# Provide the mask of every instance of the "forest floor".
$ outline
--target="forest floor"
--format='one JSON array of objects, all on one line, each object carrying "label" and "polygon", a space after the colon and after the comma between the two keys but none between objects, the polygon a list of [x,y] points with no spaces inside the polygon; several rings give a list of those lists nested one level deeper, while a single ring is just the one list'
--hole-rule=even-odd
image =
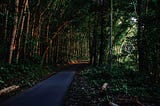
[{"label": "forest floor", "polygon": [[64,106],[105,106],[104,103],[105,105],[105,100],[99,95],[99,91],[92,86],[87,82],[86,78],[85,78],[82,76],[78,74],[77,74],[74,79],[71,85],[67,95],[65,99],[65,101]]},{"label": "forest floor", "polygon": [[[147,93],[151,93],[151,91],[149,91],[145,92],[147,88],[142,89],[143,85],[138,87],[136,85],[131,88],[129,88],[129,85],[128,85],[123,84],[120,88],[121,82],[117,80],[125,80],[123,78],[116,80],[117,79],[108,79],[105,81],[109,82],[109,87],[108,85],[105,91],[106,92],[102,92],[102,86],[104,82],[104,80],[102,84],[100,80],[101,79],[97,80],[98,77],[104,79],[101,77],[92,69],[91,73],[84,72],[78,73],[75,77],[73,81],[66,97],[65,100],[64,106],[159,106],[160,102],[158,98],[149,95],[148,98],[147,95],[149,94],[144,94]],[[97,75],[97,76],[96,80],[93,81],[93,77],[92,74]],[[93,84],[93,82],[96,83],[98,82],[99,83],[100,81],[100,84]],[[141,95],[143,95],[144,96],[140,96],[141,93],[145,93]],[[106,77],[106,75],[105,74],[101,75]],[[128,86],[128,91],[125,90],[127,89],[126,87]],[[110,84],[114,82],[116,84]],[[153,91],[152,93],[158,93]],[[100,71],[97,73],[101,73]],[[157,89],[159,89],[158,86]]]}]

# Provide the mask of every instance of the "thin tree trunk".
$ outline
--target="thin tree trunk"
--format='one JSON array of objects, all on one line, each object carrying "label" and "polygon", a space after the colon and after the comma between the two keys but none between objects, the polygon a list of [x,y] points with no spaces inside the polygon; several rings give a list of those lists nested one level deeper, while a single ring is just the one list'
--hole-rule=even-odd
[{"label": "thin tree trunk", "polygon": [[23,15],[21,23],[20,32],[18,41],[18,45],[17,50],[18,48],[16,58],[16,63],[18,63],[19,59],[20,52],[21,48],[21,41],[24,27],[24,24],[26,16],[26,9],[28,4],[28,0],[26,0],[24,7],[24,10],[21,10],[24,12],[22,13]]},{"label": "thin tree trunk", "polygon": [[29,4],[27,7],[28,18],[27,16],[27,27],[26,25],[27,29],[26,27],[26,33],[24,47],[24,60],[26,60],[26,56],[27,48],[27,44],[29,32],[30,24],[30,17],[31,13],[30,15]]},{"label": "thin tree trunk", "polygon": [[[157,52],[157,56],[158,66],[158,71],[159,69],[158,74],[158,79],[160,83],[160,37],[159,35],[157,42],[157,48],[158,48]],[[160,0],[159,0],[157,4],[158,4],[158,13],[160,13],[160,9],[159,4],[160,6]],[[160,17],[160,14],[158,14],[157,21],[158,19],[158,23],[160,23],[160,19],[159,21]],[[158,28],[160,29],[160,24],[158,24]],[[160,30],[157,31],[160,33]]]},{"label": "thin tree trunk", "polygon": [[[34,37],[34,32],[35,28],[36,18],[35,19],[36,16],[34,14],[33,21],[31,31],[32,40],[31,38],[32,41]],[[34,53],[34,48],[35,50],[34,46],[33,41],[30,46],[32,48],[30,52],[30,57],[32,57]]]},{"label": "thin tree trunk", "polygon": [[149,0],[146,0],[146,11],[145,9],[147,15],[148,12],[149,6]]},{"label": "thin tree trunk", "polygon": [[20,16],[18,22],[18,28],[16,29],[20,30],[21,28],[21,24],[23,19],[22,19],[24,15],[24,10],[25,12],[26,5],[28,1],[29,0],[23,0],[22,8],[21,11]]},{"label": "thin tree trunk", "polygon": [[55,49],[55,55],[54,64],[57,65],[58,61],[58,53],[59,43],[58,42],[59,36],[56,37],[55,46],[56,44]]},{"label": "thin tree trunk", "polygon": [[51,0],[50,0],[47,6],[40,14],[38,26],[38,32],[36,36],[37,36],[36,46],[35,49],[35,53],[39,55],[40,57],[41,53],[41,50],[39,42],[39,39],[41,35],[42,27],[43,22],[44,18],[43,16],[45,13],[46,11],[47,13],[48,7],[49,9],[53,1]]},{"label": "thin tree trunk", "polygon": [[4,40],[5,41],[7,37],[8,27],[8,17],[9,11],[6,9],[5,8],[6,13],[5,24],[5,28],[4,26],[5,30],[4,33],[5,31]]},{"label": "thin tree trunk", "polygon": [[[46,29],[47,29],[47,33],[46,31],[47,35],[46,42],[48,42],[49,38],[48,39],[49,35],[49,26],[50,28],[49,24],[49,22]],[[49,53],[50,49],[47,53],[46,51],[46,64],[48,64],[49,60]],[[52,46],[52,43],[49,45]],[[50,46],[49,49],[51,48]]]},{"label": "thin tree trunk", "polygon": [[155,45],[155,49],[156,47],[154,57],[155,57],[155,61],[153,61],[154,66],[155,64],[154,70],[157,71],[153,74],[155,74],[154,77],[156,79],[152,79],[155,80],[156,83],[159,83],[160,81],[160,36],[158,36],[160,32],[159,28],[160,30],[160,23],[159,25],[160,21],[159,18],[160,20],[160,16],[159,12],[160,14],[160,9],[159,4],[160,6],[160,1],[158,1],[157,6],[157,13],[156,11],[157,15],[157,19],[156,17],[157,23],[156,28],[157,26],[157,32],[156,30],[157,34],[157,37]]},{"label": "thin tree trunk", "polygon": [[37,53],[40,57],[40,48],[39,39],[41,35],[42,26],[43,20],[42,15],[40,15],[40,16],[37,29],[36,40],[35,53],[36,55]]},{"label": "thin tree trunk", "polygon": [[137,6],[138,21],[138,29],[137,33],[138,39],[138,47],[139,61],[139,69],[142,73],[144,69],[144,65],[145,66],[143,62],[144,60],[143,56],[144,57],[143,51],[144,53],[143,49],[142,45],[143,47],[142,40],[142,23],[141,20],[142,22],[141,17],[142,12],[141,14],[142,10],[142,0],[137,0],[138,5]]},{"label": "thin tree trunk", "polygon": [[112,51],[113,47],[113,43],[112,39],[113,33],[113,0],[111,0],[111,2],[110,9],[111,7],[110,16],[110,26],[111,24],[110,28],[111,26],[110,31],[110,48],[109,53],[110,57],[109,60],[110,68],[109,66],[111,72],[112,70],[112,57],[113,53],[112,55],[113,49]]},{"label": "thin tree trunk", "polygon": [[56,51],[56,64],[59,64],[59,57],[60,51],[59,53],[60,49],[59,51],[60,45],[60,40],[58,39],[60,39],[58,35],[57,38],[57,43],[56,48],[57,46]]},{"label": "thin tree trunk", "polygon": [[93,61],[93,65],[96,66],[97,65],[98,57],[97,51],[98,45],[97,47],[98,43],[98,38],[97,33],[98,19],[97,20],[98,17],[96,12],[95,15],[94,25],[93,32],[93,44],[92,42],[93,46],[93,56],[94,60]]},{"label": "thin tree trunk", "polygon": [[[50,15],[46,29],[48,31],[46,32],[47,36],[46,42],[50,41],[49,40],[49,36],[50,24],[52,15]],[[46,54],[46,64],[50,63],[49,62],[49,58],[51,58],[52,47],[48,48],[50,49]],[[52,46],[52,43],[49,45]]]},{"label": "thin tree trunk", "polygon": [[88,28],[88,33],[89,37],[88,35],[89,39],[88,37],[89,43],[89,60],[90,58],[89,63],[92,64],[93,62],[93,49],[92,44],[91,31],[91,24],[90,26],[91,20],[89,15]]},{"label": "thin tree trunk", "polygon": [[[104,11],[102,7],[101,10],[101,31],[100,42],[101,40],[100,45],[100,51],[99,55],[100,53],[99,61],[99,65],[103,65],[105,61],[105,41],[104,28],[105,28],[104,25],[105,25],[104,22],[105,21],[104,18],[103,14],[104,16]],[[104,0],[101,2],[103,3],[102,6],[104,6]]]},{"label": "thin tree trunk", "polygon": [[69,63],[71,61],[72,55],[71,57],[72,53],[72,45],[71,47],[72,41],[72,26],[71,26],[69,34],[69,45],[68,43],[69,47],[68,46],[69,50],[69,54],[68,52],[69,56],[68,55],[69,58]]},{"label": "thin tree trunk", "polygon": [[14,21],[14,25],[12,34],[11,39],[10,49],[9,54],[9,58],[8,63],[11,64],[12,63],[12,59],[14,47],[14,43],[17,31],[18,15],[19,9],[18,11],[19,4],[19,0],[15,0],[15,8]]},{"label": "thin tree trunk", "polygon": [[71,21],[67,21],[65,22],[59,27],[57,31],[52,37],[50,41],[49,41],[47,46],[42,56],[41,65],[43,65],[45,58],[47,51],[48,53],[49,45],[52,44],[53,41],[56,37],[66,25],[69,25],[67,24]]},{"label": "thin tree trunk", "polygon": [[[31,40],[33,41],[31,42],[30,47],[32,49],[30,50],[30,54],[29,54],[32,59],[34,55],[36,50],[35,37],[37,35],[38,31],[36,28],[37,28],[37,23],[36,22],[38,21],[36,20],[37,19],[37,13],[40,12],[38,10],[40,5],[40,0],[38,0],[34,10],[34,8],[33,15],[31,14],[32,17],[33,17],[33,21],[31,21],[32,22],[31,25],[33,26],[31,27],[31,35],[32,37]],[[32,13],[32,12],[31,12]]]}]

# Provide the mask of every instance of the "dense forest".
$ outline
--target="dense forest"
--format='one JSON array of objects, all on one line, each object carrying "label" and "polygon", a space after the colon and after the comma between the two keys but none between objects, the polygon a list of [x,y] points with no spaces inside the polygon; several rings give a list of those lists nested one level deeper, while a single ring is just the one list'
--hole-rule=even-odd
[{"label": "dense forest", "polygon": [[[160,93],[158,89],[160,82],[160,8],[160,0],[1,0],[0,3],[0,89],[18,83],[22,83],[23,86],[30,86],[34,84],[37,77],[42,77],[51,72],[51,70],[47,71],[42,70],[48,70],[50,66],[55,68],[54,66],[73,63],[73,61],[80,62],[87,62],[92,66],[86,73],[82,72],[83,75],[89,74],[93,83],[98,86],[105,82],[106,72],[109,71],[110,75],[117,74],[111,78],[117,78],[123,71],[125,73],[124,77],[130,77],[132,81],[132,85],[139,83],[138,86],[145,86],[142,88],[149,88],[149,92],[155,90],[156,94],[151,94],[151,97],[160,98]],[[127,86],[123,79],[123,90]],[[140,92],[145,90],[141,88]],[[42,69],[38,72],[37,72],[38,69]]]}]

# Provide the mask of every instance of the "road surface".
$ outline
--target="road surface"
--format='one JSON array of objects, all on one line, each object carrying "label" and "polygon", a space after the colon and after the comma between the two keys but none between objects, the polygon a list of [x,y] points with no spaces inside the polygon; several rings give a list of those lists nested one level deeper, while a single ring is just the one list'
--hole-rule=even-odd
[{"label": "road surface", "polygon": [[75,74],[75,70],[80,66],[77,65],[58,73],[43,81],[39,83],[25,92],[22,93],[18,95],[12,97],[3,103],[2,106],[62,106],[65,95],[66,94],[69,87],[73,79]]}]

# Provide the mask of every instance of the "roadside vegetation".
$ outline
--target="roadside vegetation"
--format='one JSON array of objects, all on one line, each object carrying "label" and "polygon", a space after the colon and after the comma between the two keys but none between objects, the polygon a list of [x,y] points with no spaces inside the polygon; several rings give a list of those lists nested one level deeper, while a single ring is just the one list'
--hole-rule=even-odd
[{"label": "roadside vegetation", "polygon": [[100,95],[101,95],[100,90],[101,90],[104,83],[108,83],[107,87],[104,92],[103,90],[102,96],[103,94],[103,99],[107,101],[111,101],[120,105],[124,106],[137,106],[142,105],[146,106],[147,105],[154,106],[158,106],[160,102],[160,85],[158,84],[154,84],[153,81],[149,80],[151,79],[150,76],[148,76],[138,72],[139,71],[128,70],[124,68],[118,68],[114,66],[113,67],[112,71],[110,71],[106,66],[102,66],[100,67],[91,67],[81,72],[81,75],[86,77],[88,79],[88,83],[92,85],[94,87],[99,90]]},{"label": "roadside vegetation", "polygon": [[30,65],[22,65],[24,64],[19,65],[1,64],[0,67],[0,103],[6,100],[10,97],[24,91],[38,83],[50,77],[51,75],[55,74],[55,72],[59,70],[56,66],[56,68],[52,66],[48,66]]}]

